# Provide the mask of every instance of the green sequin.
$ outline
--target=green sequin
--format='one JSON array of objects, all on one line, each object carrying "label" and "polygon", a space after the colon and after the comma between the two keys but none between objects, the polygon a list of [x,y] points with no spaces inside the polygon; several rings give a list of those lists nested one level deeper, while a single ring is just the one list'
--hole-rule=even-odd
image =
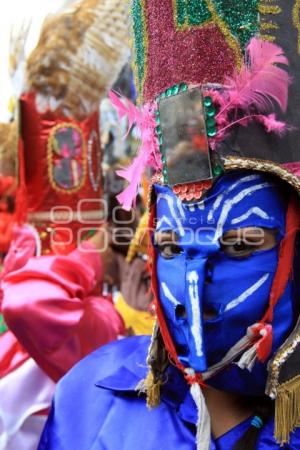
[{"label": "green sequin", "polygon": [[208,137],[212,137],[211,138],[216,136],[217,132],[216,127],[211,128],[207,129],[207,133]]},{"label": "green sequin", "polygon": [[1,313],[0,315],[0,334],[1,334],[5,333],[8,329],[8,328],[5,322],[4,321],[3,315]]},{"label": "green sequin", "polygon": [[206,121],[206,125],[208,129],[215,128],[216,124],[216,122],[214,118],[212,117],[208,118]]},{"label": "green sequin", "polygon": [[218,166],[213,167],[213,174],[214,176],[218,176],[222,174],[223,172],[223,168],[221,166],[217,165]]},{"label": "green sequin", "polygon": [[204,96],[204,105],[207,109],[208,108],[212,106],[212,98],[210,96],[206,96],[205,98]]},{"label": "green sequin", "polygon": [[135,63],[136,67],[138,87],[140,94],[142,91],[144,77],[145,65],[145,53],[146,51],[144,41],[145,26],[144,21],[143,10],[141,0],[132,0],[132,11],[133,27],[134,35],[135,43],[134,41],[135,51]]},{"label": "green sequin", "polygon": [[180,91],[182,92],[186,92],[188,89],[188,87],[186,83],[181,83],[180,86]]},{"label": "green sequin", "polygon": [[175,85],[172,89],[172,93],[173,95],[177,95],[179,92],[179,85]]},{"label": "green sequin", "polygon": [[215,116],[216,112],[216,110],[214,106],[211,106],[210,108],[206,110],[206,116],[210,118]]}]

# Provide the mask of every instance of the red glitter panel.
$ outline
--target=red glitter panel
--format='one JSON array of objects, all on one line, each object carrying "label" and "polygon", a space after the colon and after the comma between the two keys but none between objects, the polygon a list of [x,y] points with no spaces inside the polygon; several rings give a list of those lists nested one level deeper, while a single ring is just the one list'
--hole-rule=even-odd
[{"label": "red glitter panel", "polygon": [[231,75],[236,65],[236,57],[233,50],[229,47],[224,35],[218,26],[212,23],[180,31],[176,30],[173,14],[172,0],[163,0],[159,1],[145,0],[145,15],[148,35],[147,40],[147,55],[146,74],[144,86],[144,101],[149,101],[170,86],[183,82],[190,84],[205,83],[209,82],[222,83],[225,76]]},{"label": "red glitter panel", "polygon": [[[57,116],[49,111],[42,114],[38,113],[35,106],[35,96],[31,93],[26,93],[21,98],[21,112],[22,136],[24,147],[25,175],[25,180],[27,191],[27,197],[28,211],[33,212],[50,211],[52,207],[67,206],[76,211],[78,206],[78,202],[85,199],[96,200],[100,199],[102,194],[102,185],[99,183],[97,190],[93,189],[89,175],[89,169],[87,161],[81,161],[87,159],[87,156],[81,158],[80,165],[86,164],[86,175],[84,179],[84,183],[76,192],[61,191],[54,189],[49,178],[48,140],[52,130],[59,125],[67,123],[80,130],[86,147],[90,136],[92,132],[98,136],[99,130],[98,125],[99,117],[97,113],[91,115],[81,122],[77,122],[73,120]],[[84,209],[89,210],[96,209],[92,201],[89,203],[85,203]],[[98,161],[92,160],[93,170],[96,174]]]}]

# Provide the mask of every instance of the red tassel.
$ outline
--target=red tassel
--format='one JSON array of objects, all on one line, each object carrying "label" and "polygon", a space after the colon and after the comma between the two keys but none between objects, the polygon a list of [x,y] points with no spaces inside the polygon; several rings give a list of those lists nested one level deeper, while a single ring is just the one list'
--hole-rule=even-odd
[{"label": "red tassel", "polygon": [[254,325],[251,329],[252,335],[260,340],[255,344],[257,357],[260,362],[265,362],[269,356],[272,350],[273,334],[272,326],[269,324],[265,324],[259,323]]},{"label": "red tassel", "polygon": [[195,383],[199,384],[200,385],[205,387],[206,385],[203,381],[201,374],[197,373],[196,373],[193,375],[191,375],[185,372],[184,377],[188,384],[191,385]]}]

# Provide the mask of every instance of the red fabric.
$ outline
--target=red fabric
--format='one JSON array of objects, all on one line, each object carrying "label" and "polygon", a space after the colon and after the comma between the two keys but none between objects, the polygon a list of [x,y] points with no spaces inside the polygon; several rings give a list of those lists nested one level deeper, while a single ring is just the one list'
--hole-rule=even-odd
[{"label": "red fabric", "polygon": [[1,176],[0,179],[0,197],[4,196],[13,195],[15,194],[16,188],[16,181],[15,177],[9,176]]},{"label": "red fabric", "polygon": [[286,234],[281,243],[278,264],[276,273],[273,282],[270,294],[268,310],[262,319],[261,323],[271,323],[273,319],[273,314],[274,308],[282,295],[285,289],[292,272],[296,237],[299,230],[300,222],[300,215],[299,208],[297,204],[297,199],[293,197],[289,203],[286,220]]},{"label": "red fabric", "polygon": [[[169,354],[170,360],[173,363],[181,370],[184,371],[184,366],[180,362],[178,358],[176,349],[166,323],[159,299],[158,289],[157,274],[156,253],[153,246],[151,248],[151,255],[150,255],[152,266],[152,289],[154,296],[154,303],[160,329],[163,339],[166,348]],[[149,226],[149,231],[155,231],[155,226],[156,208],[153,204],[150,209]],[[151,238],[149,240],[151,243]]]},{"label": "red fabric", "polygon": [[5,254],[8,252],[9,246],[12,239],[12,234],[13,226],[16,220],[15,214],[8,211],[8,206],[7,197],[15,195],[16,191],[16,178],[11,176],[0,176],[0,253]]},{"label": "red fabric", "polygon": [[7,212],[4,212],[0,211],[0,253],[5,254],[8,252],[10,244],[12,239],[13,228],[16,218],[15,220],[15,215]]}]

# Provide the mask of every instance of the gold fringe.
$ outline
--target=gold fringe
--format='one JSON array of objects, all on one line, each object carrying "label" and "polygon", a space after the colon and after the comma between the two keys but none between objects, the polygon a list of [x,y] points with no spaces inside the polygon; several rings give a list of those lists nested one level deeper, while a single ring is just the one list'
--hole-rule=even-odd
[{"label": "gold fringe", "polygon": [[149,349],[147,358],[147,362],[149,369],[148,373],[145,379],[140,382],[136,389],[140,392],[146,393],[147,399],[147,406],[151,409],[157,407],[160,403],[160,391],[161,387],[164,383],[164,374],[166,369],[169,364],[168,354],[165,348],[159,328],[157,322],[154,327],[151,343]]},{"label": "gold fringe", "polygon": [[277,442],[281,445],[289,443],[290,434],[296,427],[300,426],[300,374],[294,378],[282,384],[277,387],[277,396],[275,402],[275,437]]},{"label": "gold fringe", "polygon": [[162,385],[162,381],[160,378],[156,383],[154,380],[154,376],[152,370],[149,370],[149,371],[145,380],[143,380],[143,391],[146,392],[147,396],[147,407],[151,409],[156,407],[159,406],[160,402],[160,390]]}]

